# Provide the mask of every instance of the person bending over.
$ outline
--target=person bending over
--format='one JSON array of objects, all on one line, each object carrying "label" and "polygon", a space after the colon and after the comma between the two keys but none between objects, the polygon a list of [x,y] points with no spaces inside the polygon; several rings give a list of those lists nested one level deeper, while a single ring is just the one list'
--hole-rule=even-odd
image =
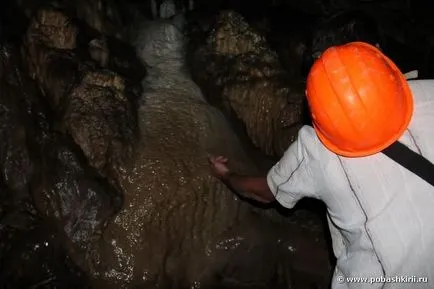
[{"label": "person bending over", "polygon": [[332,238],[333,250],[337,260],[332,283],[332,289],[347,288],[434,288],[434,168],[434,80],[417,80],[407,81],[395,64],[376,47],[364,42],[352,42],[328,48],[316,61],[309,72],[306,93],[313,125],[300,128],[297,140],[291,144],[283,156],[270,170],[266,176],[260,177],[241,176],[228,168],[228,159],[223,156],[209,156],[212,173],[238,194],[265,203],[277,201],[286,208],[293,208],[302,197],[309,197],[321,200],[326,204],[328,223]]}]

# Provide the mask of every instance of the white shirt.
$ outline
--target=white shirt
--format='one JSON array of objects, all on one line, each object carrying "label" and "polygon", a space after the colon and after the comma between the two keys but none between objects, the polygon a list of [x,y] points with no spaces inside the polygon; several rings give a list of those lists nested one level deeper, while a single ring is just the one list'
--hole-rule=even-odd
[{"label": "white shirt", "polygon": [[[434,288],[434,187],[399,165],[381,153],[361,158],[347,158],[338,156],[325,148],[317,137],[313,128],[306,126],[300,130],[297,141],[290,146],[282,158],[269,172],[267,177],[268,185],[279,203],[290,209],[303,197],[312,197],[324,201],[328,209],[329,226],[333,243],[333,250],[337,259],[337,263],[332,283],[332,289],[357,288]],[[399,141],[434,163],[434,80],[414,80],[409,82],[415,101],[414,114],[408,129]],[[342,277],[368,278],[358,282],[342,281]],[[391,278],[382,283],[381,278],[399,277],[403,279],[394,282]],[[419,277],[427,278],[427,282],[417,282]]]}]

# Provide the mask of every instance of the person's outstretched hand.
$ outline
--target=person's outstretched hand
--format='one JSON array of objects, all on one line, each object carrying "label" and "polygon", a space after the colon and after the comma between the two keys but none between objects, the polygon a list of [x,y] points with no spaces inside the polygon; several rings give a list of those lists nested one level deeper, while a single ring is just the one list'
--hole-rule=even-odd
[{"label": "person's outstretched hand", "polygon": [[228,162],[228,158],[227,158],[223,156],[209,156],[208,158],[210,165],[211,172],[214,176],[218,178],[223,179],[226,177],[229,172],[229,170],[226,164]]}]

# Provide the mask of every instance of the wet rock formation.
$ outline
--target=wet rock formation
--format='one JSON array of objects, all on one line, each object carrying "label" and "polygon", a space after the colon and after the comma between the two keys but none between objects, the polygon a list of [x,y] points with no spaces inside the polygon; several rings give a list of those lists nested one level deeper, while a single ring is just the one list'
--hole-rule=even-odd
[{"label": "wet rock formation", "polygon": [[62,286],[61,288],[71,288],[84,286],[83,281],[70,258],[65,239],[71,243],[70,247],[82,252],[103,227],[106,221],[118,208],[120,199],[119,193],[102,177],[92,168],[88,167],[83,155],[66,136],[56,133],[52,128],[52,124],[36,83],[27,77],[20,64],[19,49],[15,46],[1,45],[2,55],[0,69],[0,85],[2,93],[0,97],[0,105],[2,145],[0,149],[2,175],[0,179],[0,255],[2,267],[0,275],[0,284],[6,288],[28,288],[34,286]]},{"label": "wet rock formation", "polygon": [[[266,236],[254,230],[255,226],[252,222],[253,215],[249,205],[239,200],[221,183],[208,173],[207,154],[223,153],[231,158],[231,166],[241,172],[254,172],[254,167],[244,153],[236,136],[222,114],[206,102],[200,90],[191,79],[185,69],[184,41],[182,33],[170,22],[158,21],[145,24],[136,43],[138,54],[148,67],[148,74],[143,83],[144,91],[139,103],[140,142],[136,146],[134,158],[124,162],[117,178],[124,193],[124,201],[122,209],[113,222],[109,223],[97,248],[92,271],[99,280],[95,283],[116,288],[123,285],[127,288],[144,285],[166,288],[176,285],[180,288],[210,288],[213,284],[223,286],[227,280],[224,269],[229,265],[237,266],[249,273],[244,275],[231,272],[230,280],[245,286],[252,283],[260,289],[270,285],[274,272],[266,269],[260,264],[250,265],[245,263],[245,258],[265,258],[264,262],[276,266],[279,260],[276,253],[280,247],[268,248],[276,239],[271,235]],[[260,271],[254,277],[250,274],[250,267]],[[252,246],[257,247],[256,251],[247,252]],[[231,257],[235,254],[239,256],[237,260]],[[264,255],[267,250],[270,254]]]},{"label": "wet rock formation", "polygon": [[[82,0],[75,1],[59,0],[17,0],[16,3],[28,18],[32,18],[41,8],[50,9],[61,9],[69,12],[66,14],[72,19],[78,19],[94,30],[106,35],[125,41],[129,39],[131,26],[133,26],[135,22],[134,20],[138,20],[142,18],[133,4],[128,4],[120,5],[119,1],[111,0],[100,0],[96,1]],[[129,16],[129,19],[125,18],[125,14]]]},{"label": "wet rock formation", "polygon": [[27,134],[20,111],[19,90],[19,79],[14,64],[13,46],[7,46],[7,44],[1,44],[0,50],[0,89],[1,93],[0,102],[0,138],[3,140],[0,145],[0,156],[1,178],[5,187],[9,190],[16,192],[15,198],[23,193],[27,187],[34,169],[31,163],[26,141]]},{"label": "wet rock formation", "polygon": [[[233,130],[228,119],[241,123],[251,141],[265,153],[279,157],[293,140],[303,120],[304,85],[299,73],[302,53],[313,56],[324,49],[336,35],[345,36],[357,27],[354,16],[328,23],[332,14],[348,8],[372,8],[372,15],[383,30],[388,30],[387,53],[401,57],[398,46],[405,49],[403,66],[411,69],[432,66],[432,17],[419,1],[308,0],[304,1],[225,1],[227,5],[258,11],[244,17],[228,10],[215,16],[211,10],[222,5],[220,1],[145,1],[127,4],[118,0],[78,1],[15,0],[2,7],[0,23],[0,209],[0,283],[2,288],[205,288],[327,288],[330,264],[321,223],[304,210],[295,210],[289,217],[277,216],[275,207],[263,210],[234,196],[224,185],[209,175],[206,157],[210,154],[224,154],[230,158],[230,168],[242,173],[254,173],[258,171],[239,140],[241,132]],[[185,40],[179,30],[185,22],[176,12],[183,8],[201,7],[208,11],[189,11],[190,58],[194,83],[186,67]],[[281,12],[278,22],[265,15],[270,7],[280,12],[280,7],[296,8],[306,13],[297,15]],[[412,21],[411,12],[417,9],[425,11],[424,22]],[[150,16],[168,19],[136,25],[144,17],[143,10]],[[124,43],[132,36],[138,36],[135,49]],[[21,42],[17,45],[5,42],[4,33]],[[12,3],[16,3],[25,18],[16,17]],[[304,34],[312,25],[317,32],[310,35]]]},{"label": "wet rock formation", "polygon": [[[59,128],[69,133],[85,154],[91,165],[100,170],[104,169],[109,162],[113,163],[131,153],[131,146],[134,141],[137,128],[134,107],[135,96],[134,92],[139,93],[133,82],[140,81],[140,75],[144,76],[142,67],[134,67],[134,62],[127,59],[117,59],[118,52],[109,54],[110,48],[105,44],[106,38],[90,40],[89,49],[87,59],[76,53],[78,28],[63,12],[53,9],[44,9],[39,11],[29,26],[23,46],[23,55],[28,67],[30,75],[37,80],[41,88],[59,119]],[[128,78],[128,73],[133,76]]]},{"label": "wet rock formation", "polygon": [[[11,141],[0,145],[2,176],[0,183],[1,195],[1,231],[7,240],[0,242],[1,262],[20,251],[21,255],[13,265],[20,272],[0,274],[0,281],[21,286],[54,286],[63,280],[75,279],[77,283],[66,284],[65,288],[80,287],[82,276],[88,277],[94,288],[136,288],[143,285],[152,288],[286,288],[294,282],[293,273],[308,271],[303,263],[309,256],[299,249],[307,245],[301,236],[310,235],[310,246],[319,248],[314,260],[326,273],[329,268],[324,242],[319,241],[323,231],[309,228],[308,232],[297,232],[299,225],[288,222],[278,223],[264,217],[265,213],[236,197],[221,182],[209,175],[207,154],[225,154],[231,159],[230,167],[242,173],[256,173],[256,169],[245,153],[236,135],[222,113],[207,102],[187,71],[185,60],[185,39],[178,29],[180,20],[146,23],[140,31],[136,44],[138,59],[128,46],[93,31],[88,34],[86,28],[75,22],[61,9],[43,8],[32,18],[21,46],[22,63],[1,62],[1,118],[4,122],[0,134]],[[27,281],[35,263],[31,258],[41,258],[48,250],[53,258],[42,259],[45,266]],[[231,107],[243,108],[238,99],[255,106],[253,100],[231,97]],[[311,279],[312,283],[325,284],[326,280],[323,275]],[[135,84],[144,77],[143,63],[148,67],[147,75],[140,85]],[[253,58],[245,56],[239,61],[249,65]],[[35,240],[25,242],[27,234],[35,234]],[[278,116],[292,123],[291,117]],[[12,246],[2,246],[8,242],[14,242]],[[9,59],[6,49],[2,55]],[[279,85],[271,81],[272,88]],[[278,105],[285,106],[283,99]]]},{"label": "wet rock formation", "polygon": [[[86,257],[92,249],[91,243],[98,240],[107,222],[121,207],[122,195],[115,181],[106,178],[110,173],[106,168],[116,169],[116,160],[130,154],[137,127],[134,106],[134,94],[140,94],[140,86],[134,86],[134,81],[140,81],[145,72],[139,62],[127,59],[117,50],[103,63],[92,59],[95,55],[77,46],[76,39],[78,28],[65,14],[53,9],[43,9],[38,12],[30,26],[20,49],[13,44],[11,49],[6,45],[1,45],[0,80],[1,93],[0,101],[1,135],[4,140],[0,149],[0,162],[2,174],[0,183],[1,195],[2,265],[15,254],[16,262],[11,263],[11,268],[0,275],[0,283],[14,288],[61,284],[62,288],[68,288],[65,283],[69,277],[78,281],[76,274],[68,272],[75,266],[85,269]],[[32,256],[40,258],[42,269],[32,273]],[[123,47],[118,42],[108,44],[108,49]],[[29,233],[33,232],[35,239],[30,241],[23,240]],[[70,286],[82,286],[75,282],[71,282]],[[42,259],[47,251],[51,253]],[[107,49],[96,55],[101,56]]]},{"label": "wet rock formation", "polygon": [[210,93],[206,95],[211,103],[223,109],[228,115],[235,114],[245,127],[248,135],[254,144],[267,154],[280,156],[295,138],[303,119],[304,85],[299,79],[291,78],[280,64],[277,54],[270,49],[264,37],[250,28],[241,15],[231,11],[226,11],[219,15],[202,43],[196,43],[192,45],[191,61],[193,76],[202,88]]}]

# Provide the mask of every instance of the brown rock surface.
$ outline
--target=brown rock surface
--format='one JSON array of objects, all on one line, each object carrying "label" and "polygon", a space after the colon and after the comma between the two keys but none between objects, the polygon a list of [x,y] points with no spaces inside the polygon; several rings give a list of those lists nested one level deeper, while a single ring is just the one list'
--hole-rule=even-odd
[{"label": "brown rock surface", "polygon": [[[135,158],[125,160],[118,171],[117,179],[124,193],[123,207],[113,222],[109,223],[102,239],[98,242],[90,259],[96,286],[107,288],[133,288],[147,285],[153,288],[166,288],[173,286],[184,288],[274,288],[291,284],[291,270],[300,270],[300,266],[292,263],[293,247],[303,246],[299,238],[286,233],[292,227],[287,223],[273,223],[250,205],[237,199],[222,183],[210,176],[206,156],[210,154],[221,154],[229,156],[231,168],[241,173],[254,173],[256,169],[243,150],[238,139],[223,114],[205,101],[200,90],[190,78],[184,66],[182,35],[170,22],[156,21],[146,26],[137,42],[138,53],[149,68],[149,74],[143,82],[144,92],[139,103],[140,140],[135,147]],[[326,255],[318,254],[317,264],[327,269],[328,261]],[[325,280],[314,279],[316,284]]]},{"label": "brown rock surface", "polygon": [[[209,174],[207,159],[208,154],[222,153],[231,157],[231,166],[242,171],[249,163],[235,135],[221,113],[205,102],[199,89],[182,68],[182,58],[177,58],[181,53],[176,45],[180,35],[174,26],[166,23],[157,23],[142,32],[147,37],[157,37],[153,42],[141,43],[142,54],[150,57],[156,67],[150,68],[149,75],[144,82],[145,92],[142,96],[139,109],[140,141],[136,146],[134,158],[124,162],[118,179],[124,193],[124,203],[123,208],[114,221],[110,223],[100,244],[99,253],[95,260],[101,260],[96,269],[100,277],[115,281],[129,281],[131,285],[146,281],[163,285],[171,280],[177,284],[191,285],[195,282],[209,281],[222,265],[226,263],[228,256],[225,252],[228,247],[237,247],[246,240],[234,230],[241,220],[247,218],[247,204],[241,202],[221,183]],[[151,46],[156,44],[162,36],[157,36],[161,32],[165,33],[167,42],[160,44],[165,47],[151,51]],[[169,56],[160,54],[172,54],[167,63],[158,61]]]},{"label": "brown rock surface", "polygon": [[[142,84],[144,91],[138,102],[137,123],[132,108],[135,104],[134,94],[139,90],[130,86],[140,78],[129,70],[117,53],[112,53],[109,46],[108,61],[101,61],[81,52],[78,42],[54,40],[56,33],[65,33],[64,39],[73,39],[77,26],[58,10],[44,10],[31,24],[22,49],[23,59],[27,61],[28,69],[56,116],[54,120],[60,133],[51,132],[42,138],[40,145],[42,153],[37,153],[37,159],[41,164],[32,184],[32,193],[36,208],[40,215],[54,222],[60,233],[60,238],[73,261],[92,278],[95,288],[134,288],[147,285],[151,288],[181,287],[224,288],[271,288],[288,287],[291,282],[291,271],[298,266],[292,263],[294,252],[288,249],[291,244],[302,244],[296,238],[286,234],[287,222],[273,224],[259,210],[235,197],[221,182],[210,176],[206,156],[210,154],[223,154],[231,159],[230,167],[241,173],[256,173],[256,168],[246,155],[236,135],[222,113],[208,103],[186,70],[184,39],[176,27],[167,22],[149,22],[141,32],[137,44],[138,56],[150,69]],[[69,143],[68,134],[83,152]],[[327,267],[327,258],[319,258],[322,266]],[[241,60],[248,64],[251,59],[243,56]],[[256,75],[254,70],[247,70],[252,75]],[[242,78],[242,73],[236,72],[237,77]],[[257,105],[249,99],[251,107]]]},{"label": "brown rock surface", "polygon": [[239,14],[231,11],[221,12],[208,34],[204,43],[194,45],[191,58],[193,75],[196,81],[207,91],[212,91],[207,95],[211,103],[223,108],[226,114],[235,114],[245,127],[248,135],[254,144],[267,154],[280,156],[294,140],[303,120],[304,85],[297,80],[291,79],[279,64],[279,59],[276,53],[271,50],[267,44],[265,38],[251,28]]},{"label": "brown rock surface", "polygon": [[117,191],[93,169],[88,167],[80,151],[66,137],[53,132],[49,114],[40,95],[37,84],[25,76],[20,65],[19,50],[15,45],[5,45],[1,43],[0,48],[1,52],[0,67],[0,134],[2,141],[0,147],[0,234],[0,263],[8,265],[0,270],[0,284],[5,288],[32,288],[44,284],[54,288],[69,283],[62,288],[75,288],[81,285],[83,280],[74,272],[74,267],[65,248],[69,248],[76,252],[78,256],[83,256],[90,241],[99,235],[107,219],[119,208],[119,196]]},{"label": "brown rock surface", "polygon": [[[114,165],[118,159],[122,158],[131,153],[131,146],[134,141],[137,126],[135,113],[133,109],[134,101],[131,79],[113,71],[98,67],[98,63],[89,61],[91,55],[84,59],[75,50],[77,43],[76,37],[78,28],[63,12],[53,9],[44,9],[39,11],[28,29],[22,50],[31,76],[37,80],[41,89],[51,105],[59,120],[59,127],[71,134],[74,140],[82,149],[92,166],[100,170],[105,168],[110,161]],[[125,67],[121,67],[121,72],[125,71]],[[129,68],[134,69],[131,64]]]}]

